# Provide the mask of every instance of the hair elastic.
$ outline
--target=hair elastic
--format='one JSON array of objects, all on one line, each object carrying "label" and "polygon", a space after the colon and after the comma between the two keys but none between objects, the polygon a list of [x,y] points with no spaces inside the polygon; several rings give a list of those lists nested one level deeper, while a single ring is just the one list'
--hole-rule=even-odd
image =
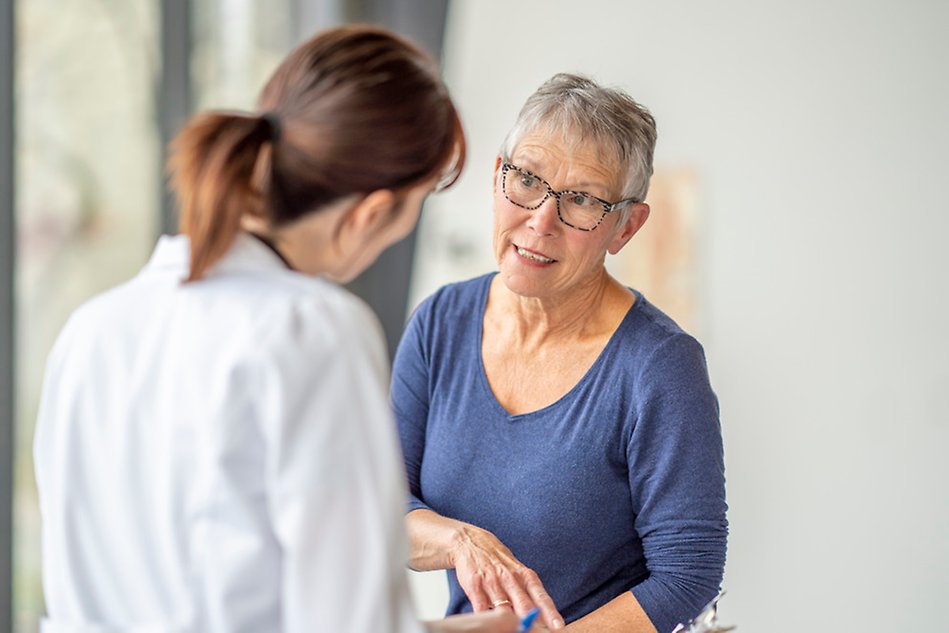
[{"label": "hair elastic", "polygon": [[268,123],[270,127],[270,139],[273,144],[280,140],[282,132],[281,120],[278,114],[273,111],[268,111],[261,114],[260,118]]}]

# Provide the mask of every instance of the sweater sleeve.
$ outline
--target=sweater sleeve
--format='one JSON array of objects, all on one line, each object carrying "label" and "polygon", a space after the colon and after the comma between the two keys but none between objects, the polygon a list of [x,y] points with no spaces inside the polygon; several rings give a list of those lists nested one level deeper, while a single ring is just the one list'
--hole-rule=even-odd
[{"label": "sweater sleeve", "polygon": [[698,342],[687,334],[676,334],[663,341],[642,366],[638,382],[641,387],[636,406],[636,418],[627,449],[630,487],[635,515],[635,529],[641,538],[649,577],[631,589],[659,633],[667,633],[678,623],[693,618],[716,594],[723,576],[727,534],[723,449],[717,400],[710,386],[703,350]]},{"label": "sweater sleeve", "polygon": [[429,369],[423,335],[423,321],[429,302],[425,302],[415,311],[403,335],[394,358],[390,394],[391,402],[396,420],[408,480],[409,494],[407,511],[429,508],[423,500],[420,484],[421,466],[424,452],[429,403]]}]

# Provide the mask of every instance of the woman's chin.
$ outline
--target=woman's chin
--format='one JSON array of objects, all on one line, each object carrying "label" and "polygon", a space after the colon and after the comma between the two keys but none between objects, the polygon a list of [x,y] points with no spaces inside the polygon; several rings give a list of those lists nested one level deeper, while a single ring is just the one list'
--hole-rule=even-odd
[{"label": "woman's chin", "polygon": [[523,297],[538,297],[545,294],[544,290],[547,284],[544,284],[537,274],[529,270],[520,270],[509,267],[502,266],[500,270],[499,274],[506,288],[513,293]]}]

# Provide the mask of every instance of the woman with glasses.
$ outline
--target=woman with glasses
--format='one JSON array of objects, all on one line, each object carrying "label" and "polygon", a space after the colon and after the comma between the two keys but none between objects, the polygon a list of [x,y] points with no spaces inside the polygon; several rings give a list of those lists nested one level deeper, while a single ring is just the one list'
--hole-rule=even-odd
[{"label": "woman with glasses", "polygon": [[412,230],[427,194],[455,180],[463,164],[466,148],[457,113],[431,59],[414,46],[382,29],[347,27],[323,32],[291,52],[264,88],[256,113],[214,112],[198,115],[178,134],[172,159],[173,185],[180,201],[182,236],[162,237],[150,261],[134,279],[91,300],[73,314],[50,355],[35,439],[35,465],[43,523],[44,633],[203,633],[258,632],[414,633],[426,630],[514,633],[519,623],[512,613],[449,619],[424,626],[413,615],[405,570],[408,549],[402,520],[405,489],[395,430],[386,396],[388,369],[379,325],[367,306],[338,285],[359,275],[384,249]]},{"label": "woman with glasses", "polygon": [[702,347],[640,293],[614,280],[604,268],[605,256],[624,249],[648,218],[647,193],[656,136],[654,118],[625,93],[577,76],[560,74],[543,84],[526,102],[496,161],[493,245],[499,272],[441,288],[415,311],[399,348],[393,370],[392,394],[411,490],[407,523],[414,569],[449,569],[450,613],[506,608],[521,613],[538,605],[547,628],[577,631],[667,631],[696,615],[717,593],[723,572],[727,532],[723,454],[716,396],[711,389]]}]

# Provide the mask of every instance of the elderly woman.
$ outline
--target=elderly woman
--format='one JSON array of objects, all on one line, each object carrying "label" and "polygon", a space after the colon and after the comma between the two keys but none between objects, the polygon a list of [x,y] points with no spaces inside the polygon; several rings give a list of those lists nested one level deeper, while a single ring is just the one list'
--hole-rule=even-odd
[{"label": "elderly woman", "polygon": [[642,227],[650,212],[645,202],[656,136],[654,118],[626,94],[578,76],[559,74],[544,84],[528,99],[497,160],[494,184],[494,249],[499,272],[444,287],[423,302],[412,317],[395,360],[392,391],[412,497],[407,519],[414,570],[449,569],[450,613],[506,607],[520,614],[537,605],[548,628],[575,631],[667,631],[693,616],[717,593],[723,572],[727,532],[723,454],[717,402],[710,385],[702,347],[640,293],[611,278],[604,267],[605,253],[617,254]]}]

